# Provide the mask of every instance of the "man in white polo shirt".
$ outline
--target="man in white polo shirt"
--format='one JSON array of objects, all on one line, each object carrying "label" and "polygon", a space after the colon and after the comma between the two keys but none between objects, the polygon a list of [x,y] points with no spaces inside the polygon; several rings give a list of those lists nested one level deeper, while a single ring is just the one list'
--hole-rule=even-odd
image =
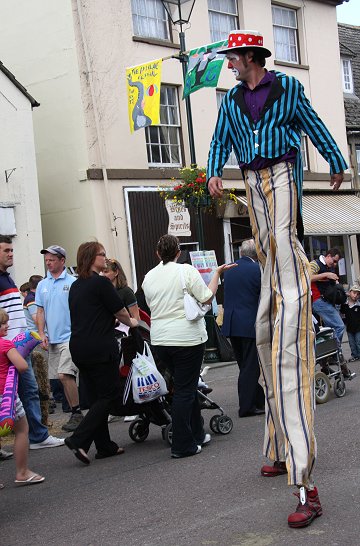
[{"label": "man in white polo shirt", "polygon": [[69,349],[69,342],[71,331],[71,325],[68,298],[71,285],[76,279],[68,273],[65,266],[66,252],[63,248],[57,245],[52,245],[40,252],[45,255],[45,261],[47,269],[47,276],[38,285],[36,292],[35,302],[38,308],[37,313],[37,319],[39,334],[43,341],[43,347],[49,351],[49,379],[59,379],[63,385],[66,398],[71,408],[71,416],[68,423],[64,424],[62,429],[69,432],[74,431],[83,419],[79,404],[79,396],[76,381],[78,370],[72,361]]}]

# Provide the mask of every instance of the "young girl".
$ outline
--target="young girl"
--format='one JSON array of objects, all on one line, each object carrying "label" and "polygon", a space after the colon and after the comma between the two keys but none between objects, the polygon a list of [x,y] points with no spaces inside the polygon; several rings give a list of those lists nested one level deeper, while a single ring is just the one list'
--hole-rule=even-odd
[{"label": "young girl", "polygon": [[[28,424],[23,406],[18,395],[17,397],[16,406],[16,413],[14,429],[15,436],[14,449],[16,468],[16,475],[15,484],[22,485],[29,485],[43,482],[45,478],[28,469],[28,451],[29,447],[28,432]],[[9,367],[12,363],[15,366],[19,373],[23,373],[28,367],[26,362],[16,349],[12,341],[3,339],[7,336],[9,315],[2,309],[0,309],[0,401],[1,401],[5,386],[6,379]]]}]

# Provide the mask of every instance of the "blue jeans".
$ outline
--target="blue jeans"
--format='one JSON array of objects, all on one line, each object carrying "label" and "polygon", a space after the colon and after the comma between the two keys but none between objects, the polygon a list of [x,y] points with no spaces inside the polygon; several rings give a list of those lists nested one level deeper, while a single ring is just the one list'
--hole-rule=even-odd
[{"label": "blue jeans", "polygon": [[325,301],[321,298],[320,298],[313,303],[313,310],[316,314],[320,316],[323,322],[324,326],[330,327],[334,329],[335,333],[338,343],[339,348],[341,348],[342,339],[345,328],[344,324],[337,309],[329,303]]},{"label": "blue jeans", "polygon": [[348,338],[351,351],[351,354],[353,358],[360,358],[360,332],[352,333],[348,332]]},{"label": "blue jeans", "polygon": [[31,357],[29,356],[26,360],[29,367],[25,372],[19,375],[19,382],[18,393],[24,407],[29,426],[29,439],[30,443],[39,443],[45,440],[49,436],[47,427],[44,426],[41,422],[41,413],[38,387],[31,364]]}]

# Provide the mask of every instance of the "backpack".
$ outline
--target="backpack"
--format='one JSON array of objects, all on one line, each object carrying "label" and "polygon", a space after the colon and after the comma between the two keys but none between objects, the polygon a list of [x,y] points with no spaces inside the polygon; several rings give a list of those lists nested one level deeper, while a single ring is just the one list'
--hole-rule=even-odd
[{"label": "backpack", "polygon": [[330,283],[324,290],[322,294],[324,300],[334,306],[336,305],[340,305],[345,303],[347,299],[346,293],[342,285],[338,283]]}]

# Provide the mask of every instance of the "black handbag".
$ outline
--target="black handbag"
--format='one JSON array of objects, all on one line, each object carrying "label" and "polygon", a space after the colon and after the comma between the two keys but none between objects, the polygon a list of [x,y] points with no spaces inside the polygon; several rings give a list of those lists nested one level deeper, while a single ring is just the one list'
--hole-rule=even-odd
[{"label": "black handbag", "polygon": [[218,352],[219,350],[220,361],[223,362],[236,361],[232,346],[228,339],[222,333],[216,321],[214,321],[215,327],[214,326],[217,345]]},{"label": "black handbag", "polygon": [[334,306],[336,305],[340,305],[345,303],[347,299],[346,293],[342,285],[338,283],[330,283],[324,290],[322,295],[324,300]]}]

